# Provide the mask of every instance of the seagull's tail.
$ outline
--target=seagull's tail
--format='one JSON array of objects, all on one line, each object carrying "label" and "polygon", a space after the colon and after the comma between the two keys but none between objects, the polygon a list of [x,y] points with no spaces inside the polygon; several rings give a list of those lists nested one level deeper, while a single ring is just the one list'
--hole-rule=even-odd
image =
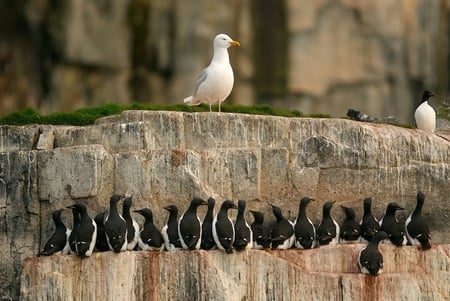
[{"label": "seagull's tail", "polygon": [[202,103],[198,101],[194,101],[193,99],[193,96],[190,96],[184,99],[184,103],[190,106],[200,105]]}]

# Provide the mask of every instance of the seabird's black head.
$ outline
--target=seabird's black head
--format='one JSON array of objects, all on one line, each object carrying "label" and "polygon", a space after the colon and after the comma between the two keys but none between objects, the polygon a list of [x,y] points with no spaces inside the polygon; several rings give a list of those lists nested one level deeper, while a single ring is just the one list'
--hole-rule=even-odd
[{"label": "seabird's black head", "polygon": [[114,194],[110,197],[110,204],[113,205],[117,204],[120,201],[121,197],[120,195]]},{"label": "seabird's black head", "polygon": [[197,197],[194,197],[191,202],[190,205],[190,207],[197,208],[198,206],[207,205],[209,204],[201,198]]},{"label": "seabird's black head", "polygon": [[340,207],[341,207],[344,212],[346,216],[346,219],[349,220],[354,220],[355,218],[355,213],[353,209],[349,207],[346,207],[341,205]]},{"label": "seabird's black head", "polygon": [[105,215],[106,212],[101,212],[99,213],[95,216],[94,221],[95,221],[97,225],[104,225],[104,221]]},{"label": "seabird's black head", "polygon": [[129,209],[130,207],[131,209],[132,201],[132,197],[130,196],[131,197],[126,197],[123,202],[123,208]]},{"label": "seabird's black head", "polygon": [[233,203],[234,202],[230,200],[226,200],[222,203],[221,208],[221,209],[225,210],[232,209],[237,209],[238,207]]},{"label": "seabird's black head", "polygon": [[386,214],[390,213],[394,213],[399,210],[404,210],[404,208],[400,206],[396,203],[394,202],[390,202],[392,203],[389,203],[386,210]]},{"label": "seabird's black head", "polygon": [[273,213],[277,220],[279,220],[283,218],[282,212],[280,208],[272,204],[271,203]]},{"label": "seabird's black head", "polygon": [[327,201],[329,202],[325,202],[323,206],[323,214],[325,215],[326,213],[329,214],[332,208],[332,207],[336,201]]},{"label": "seabird's black head", "polygon": [[312,201],[314,201],[314,199],[307,197],[303,197],[300,201],[299,207],[301,208],[305,207]]},{"label": "seabird's black head", "polygon": [[146,222],[153,222],[153,214],[151,210],[152,209],[146,208],[142,208],[144,209],[135,210],[134,212],[141,214],[143,216],[144,216]]},{"label": "seabird's black head", "polygon": [[429,98],[434,97],[434,96],[430,91],[426,90],[423,92],[422,101],[423,102],[428,101]]},{"label": "seabird's black head", "polygon": [[209,197],[207,201],[207,205],[209,209],[210,208],[213,209],[215,205],[215,199],[211,197]]},{"label": "seabird's black head", "polygon": [[166,206],[163,208],[171,213],[176,214],[178,214],[178,209],[176,205],[167,205],[169,206]]},{"label": "seabird's black head", "polygon": [[371,197],[366,197],[368,198],[365,198],[363,202],[365,210],[366,208],[368,209],[372,208],[371,207],[372,200]]},{"label": "seabird's black head", "polygon": [[246,207],[246,201],[244,200],[239,200],[238,203],[238,209],[240,212],[244,212]]},{"label": "seabird's black head", "polygon": [[53,211],[52,216],[53,220],[58,219],[62,218],[61,217],[62,211],[65,209],[61,209]]},{"label": "seabird's black head", "polygon": [[264,222],[264,214],[262,212],[250,210],[251,213],[253,214],[255,222],[261,224],[265,223]]},{"label": "seabird's black head", "polygon": [[82,203],[76,203],[72,205],[67,207],[67,208],[76,210],[77,211],[81,214],[83,213],[87,213],[87,209],[85,205]]},{"label": "seabird's black head", "polygon": [[388,238],[388,236],[386,232],[382,231],[378,231],[372,239],[371,242],[374,242],[378,244],[379,242]]},{"label": "seabird's black head", "polygon": [[417,195],[417,204],[423,205],[423,204],[425,200],[425,194],[423,192],[419,191]]}]

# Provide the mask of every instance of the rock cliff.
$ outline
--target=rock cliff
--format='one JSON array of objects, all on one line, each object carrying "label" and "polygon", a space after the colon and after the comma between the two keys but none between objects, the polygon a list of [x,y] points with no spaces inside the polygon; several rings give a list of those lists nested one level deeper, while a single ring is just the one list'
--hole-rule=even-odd
[{"label": "rock cliff", "polygon": [[384,273],[377,277],[365,276],[359,272],[356,262],[359,251],[364,245],[350,245],[328,246],[310,250],[266,251],[256,250],[228,255],[220,251],[139,252],[111,253],[97,253],[85,260],[72,256],[53,256],[46,258],[30,258],[25,261],[22,277],[22,300],[36,301],[54,299],[65,301],[76,300],[261,300],[340,300],[344,301],[361,300],[448,300],[450,296],[450,245],[436,247],[429,251],[423,252],[414,247],[397,248],[393,246],[384,245],[380,248],[386,258]]},{"label": "rock cliff", "polygon": [[[276,203],[292,219],[296,217],[299,199],[306,194],[318,200],[308,208],[308,213],[315,224],[321,219],[321,205],[328,200],[336,200],[338,204],[354,207],[359,220],[362,212],[362,199],[370,195],[373,200],[373,210],[377,217],[382,215],[388,202],[395,201],[408,209],[398,216],[403,221],[415,205],[417,190],[421,190],[427,195],[423,214],[430,226],[434,244],[450,244],[448,232],[450,208],[447,204],[450,193],[450,143],[437,135],[388,125],[360,123],[341,119],[288,118],[231,114],[134,111],[125,111],[121,115],[100,119],[95,125],[83,127],[51,126],[0,127],[0,198],[1,228],[0,245],[5,251],[1,253],[0,299],[19,299],[22,286],[22,297],[30,300],[41,295],[61,294],[69,298],[71,290],[79,294],[90,294],[76,282],[85,276],[69,279],[63,277],[71,265],[77,271],[91,267],[107,273],[116,260],[125,260],[124,275],[142,282],[123,284],[137,295],[156,294],[162,299],[170,299],[158,291],[138,291],[162,277],[169,277],[176,286],[203,287],[206,279],[215,273],[230,273],[237,277],[248,277],[250,287],[238,286],[236,279],[229,280],[224,276],[221,282],[230,281],[239,296],[267,296],[278,299],[284,276],[299,284],[297,289],[286,294],[298,294],[304,278],[324,276],[312,268],[301,276],[297,269],[302,256],[322,256],[327,248],[306,252],[253,252],[226,257],[220,253],[188,252],[156,254],[152,253],[98,254],[84,261],[70,257],[35,258],[53,229],[50,217],[53,210],[70,205],[76,200],[86,203],[90,214],[106,209],[111,193],[133,195],[133,208],[150,207],[155,211],[156,224],[161,227],[168,216],[162,206],[173,202],[183,211],[193,196],[215,197],[219,203],[226,198],[247,200],[249,209],[265,211],[268,224],[272,219],[268,203]],[[416,283],[432,283],[443,292],[448,286],[420,277],[398,258],[415,256],[421,260],[419,267],[440,274],[435,278],[448,279],[448,245],[442,245],[422,254],[413,248],[386,250],[389,261],[385,280],[371,282],[379,293],[399,276],[391,267],[398,266]],[[353,253],[352,257],[328,254],[337,261],[344,260],[351,271],[338,268],[328,275],[339,288],[347,273],[355,273],[354,258],[357,246],[336,248],[342,253]],[[177,277],[172,263],[199,268],[198,277]],[[353,274],[350,286],[364,287],[370,281],[361,275]],[[190,289],[187,294],[207,299],[209,290]],[[126,280],[121,278],[104,280],[87,278],[108,285]],[[288,270],[279,273],[280,277],[270,276],[282,262]],[[205,260],[214,262],[214,270],[200,269]],[[332,213],[341,222],[343,215],[336,205]],[[63,212],[63,220],[71,226],[70,212]],[[38,279],[52,279],[45,290]],[[274,284],[259,282],[263,277],[273,277]],[[436,263],[427,263],[436,251]],[[151,268],[154,261],[159,262],[159,270]],[[331,294],[345,295],[341,288]],[[263,266],[265,261],[273,262],[273,266]],[[244,271],[230,270],[233,265]],[[246,262],[253,262],[255,266],[247,267]],[[58,283],[70,283],[62,287]],[[404,293],[411,289],[405,286]],[[25,265],[21,281],[20,276]]]}]

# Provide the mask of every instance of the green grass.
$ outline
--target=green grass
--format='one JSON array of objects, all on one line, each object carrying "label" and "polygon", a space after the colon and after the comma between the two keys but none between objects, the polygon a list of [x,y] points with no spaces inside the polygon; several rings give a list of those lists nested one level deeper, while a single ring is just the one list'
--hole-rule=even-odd
[{"label": "green grass", "polygon": [[[120,105],[113,103],[108,103],[98,107],[79,109],[73,112],[67,113],[54,113],[47,115],[42,115],[32,109],[28,108],[8,115],[0,118],[0,125],[16,125],[39,124],[66,125],[82,126],[83,125],[90,125],[94,123],[96,119],[103,117],[120,114],[123,110],[140,110],[163,111],[200,112],[209,112],[209,106],[203,104],[199,106],[187,106],[183,104],[164,105],[135,103],[127,105]],[[248,114],[257,115],[265,115],[291,117],[330,118],[330,116],[325,114],[316,114],[306,115],[297,110],[275,109],[266,105],[249,106],[233,105],[227,105],[223,104],[221,108],[223,112]],[[450,106],[442,105],[438,110],[437,114],[439,118],[450,120]],[[412,125],[403,125],[393,124],[401,127],[412,128]],[[217,111],[217,106],[213,106],[213,111]]]},{"label": "green grass", "polygon": [[[47,115],[42,115],[32,109],[28,108],[8,115],[0,118],[0,125],[16,125],[39,124],[66,125],[82,126],[83,125],[90,125],[94,123],[96,119],[103,117],[120,114],[123,110],[140,110],[163,111],[201,112],[209,112],[209,106],[204,104],[199,106],[189,106],[182,104],[165,105],[151,104],[145,104],[135,103],[128,105],[120,105],[113,103],[108,103],[98,107],[88,108],[84,108],[68,113],[54,113]],[[253,106],[227,105],[221,105],[222,112],[237,113],[241,113],[257,115],[266,115],[292,117],[307,117],[301,111],[293,110],[294,111],[275,109],[266,105]],[[313,115],[317,118],[319,117],[326,118],[330,116],[326,115]],[[213,111],[217,111],[217,106],[213,106]]]},{"label": "green grass", "polygon": [[438,118],[442,119],[446,119],[446,120],[450,121],[450,104],[445,102],[438,108],[437,113]]}]

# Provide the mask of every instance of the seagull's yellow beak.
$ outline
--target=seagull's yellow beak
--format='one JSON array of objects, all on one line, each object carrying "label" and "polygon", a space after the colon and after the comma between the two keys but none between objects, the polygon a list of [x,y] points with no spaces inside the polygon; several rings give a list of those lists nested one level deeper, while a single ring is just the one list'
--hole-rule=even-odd
[{"label": "seagull's yellow beak", "polygon": [[233,46],[240,46],[240,43],[238,41],[234,41],[234,40],[230,42],[230,45]]}]

